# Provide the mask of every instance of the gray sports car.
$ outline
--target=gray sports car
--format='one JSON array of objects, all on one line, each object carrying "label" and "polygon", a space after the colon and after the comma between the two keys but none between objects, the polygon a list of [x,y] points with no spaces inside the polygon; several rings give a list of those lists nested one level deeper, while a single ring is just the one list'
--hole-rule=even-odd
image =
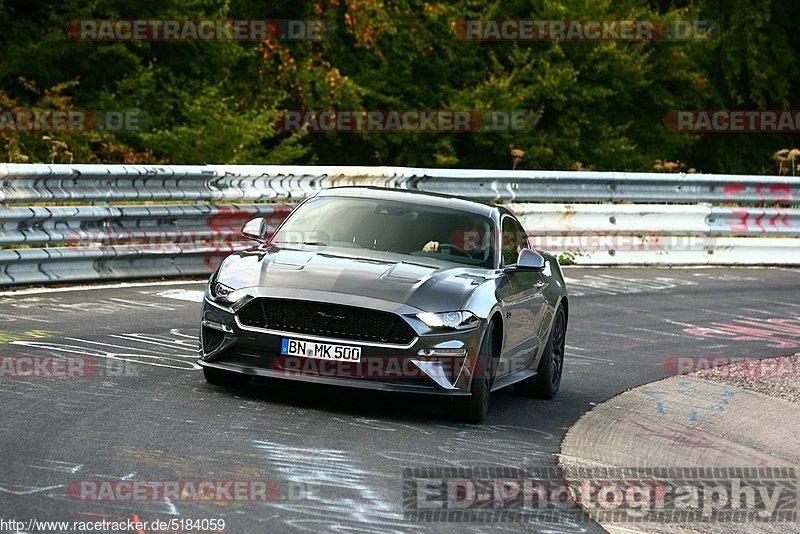
[{"label": "gray sports car", "polygon": [[447,196],[369,187],[340,187],[320,191],[297,206],[268,240],[268,222],[260,218],[248,222],[241,233],[260,244],[227,257],[209,280],[202,315],[200,363],[207,381],[214,385],[241,386],[254,375],[351,387],[452,396],[460,420],[481,423],[487,415],[490,392],[513,384],[519,393],[545,399],[555,396],[561,382],[569,308],[566,287],[558,261],[551,255],[531,250],[525,230],[515,216],[505,208]]}]

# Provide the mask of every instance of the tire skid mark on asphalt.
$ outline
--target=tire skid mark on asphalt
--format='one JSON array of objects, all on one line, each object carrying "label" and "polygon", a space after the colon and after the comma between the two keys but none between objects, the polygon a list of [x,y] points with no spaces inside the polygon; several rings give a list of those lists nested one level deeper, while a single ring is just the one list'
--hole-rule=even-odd
[{"label": "tire skid mark on asphalt", "polygon": [[[770,310],[761,310],[764,315],[792,316],[798,314],[797,310],[780,310],[781,307],[794,308],[800,308],[800,304],[780,301],[762,295],[756,298],[740,293],[736,293],[732,299],[725,304],[727,305],[717,308],[711,308],[701,305],[707,303],[693,294],[676,294],[672,296],[676,301],[676,310],[684,308],[689,308],[695,311],[701,311],[707,314],[721,315],[727,317],[736,317],[749,319],[753,316],[736,314],[735,311],[746,309],[739,305],[740,301],[754,302],[763,306],[766,302],[773,308]],[[695,300],[702,306],[698,306],[693,303],[685,304],[686,301],[693,301]],[[780,294],[785,295],[785,291]]]},{"label": "tire skid mark on asphalt", "polygon": [[[744,315],[733,312],[727,309],[721,310],[716,310],[708,308],[703,308],[701,307],[696,309],[707,314],[721,315],[727,318],[731,318],[747,320],[752,320],[755,318],[751,315]],[[741,310],[738,306],[734,309]]]},{"label": "tire skid mark on asphalt", "polygon": [[696,326],[695,324],[691,323],[687,323],[679,321],[674,320],[667,317],[662,317],[662,320],[667,323],[670,324],[683,328],[685,327],[689,327],[690,328]]},{"label": "tire skid mark on asphalt", "polygon": [[547,462],[552,459],[553,455],[547,452],[526,450],[525,447],[529,447],[529,442],[522,440],[510,440],[504,443],[492,440],[491,444],[483,443],[477,446],[474,440],[454,438],[445,445],[441,445],[436,448],[443,456],[456,458],[465,454],[470,454],[469,460],[458,462],[454,467],[466,467],[487,466],[494,467],[500,465],[522,465],[535,461],[542,461]]},{"label": "tire skid mark on asphalt", "polygon": [[[359,482],[371,489],[369,494],[384,504],[392,507],[391,512],[371,511],[373,502],[364,498],[358,490],[348,488],[341,494],[342,500],[334,499],[333,485],[330,493],[320,506],[313,500],[277,503],[286,513],[279,518],[285,525],[301,530],[331,530],[335,528],[346,531],[371,529],[382,532],[388,529],[406,532],[420,529],[427,530],[455,530],[484,529],[488,527],[512,530],[519,530],[520,524],[469,525],[432,523],[410,524],[402,520],[399,498],[401,484],[399,472],[392,472],[391,465],[402,466],[417,463],[440,466],[453,465],[470,467],[477,463],[485,464],[487,455],[495,455],[494,465],[508,465],[513,462],[523,465],[530,464],[552,464],[552,457],[540,458],[533,455],[543,448],[537,445],[543,441],[540,436],[531,435],[532,428],[506,426],[516,429],[508,432],[508,440],[496,445],[490,445],[491,452],[472,461],[485,441],[490,441],[495,437],[490,434],[484,434],[474,428],[456,424],[435,426],[431,424],[407,425],[392,421],[390,416],[367,417],[353,425],[352,432],[365,431],[375,437],[381,437],[386,441],[397,439],[397,445],[376,446],[377,442],[353,442],[353,451],[346,445],[339,445],[344,449],[349,460],[348,464],[366,473]],[[293,468],[301,483],[306,483],[316,468],[316,451],[315,434],[304,432],[304,423],[310,428],[321,422],[320,411],[325,419],[331,414],[318,409],[301,410],[288,403],[272,403],[259,396],[251,401],[237,402],[218,410],[223,416],[228,408],[237,425],[242,424],[242,431],[234,430],[230,447],[247,449],[251,438],[259,438],[268,442],[278,440],[286,443],[276,443],[270,455],[290,455],[297,442],[310,448],[311,454],[306,464]],[[574,307],[575,311],[580,308],[580,315],[576,314],[578,329],[585,332],[598,332],[598,338],[606,338],[599,348],[596,343],[599,339],[584,334],[582,344],[592,348],[568,347],[580,353],[574,356],[575,360],[584,357],[584,361],[591,361],[595,354],[618,355],[611,347],[618,348],[622,343],[619,337],[631,339],[627,336],[607,337],[604,332],[613,327],[616,332],[629,332],[623,322],[637,321],[640,311],[627,312],[632,319],[625,321],[625,316],[614,325],[597,321],[597,317],[608,317],[607,310],[605,314],[596,312],[615,302],[622,302],[622,299],[606,299],[604,304],[597,299],[581,298]],[[164,351],[152,343],[143,343],[139,340],[104,338],[102,334],[92,339],[103,341],[111,341],[131,355],[148,354],[160,354],[177,358],[195,358],[195,354],[183,356],[185,351],[171,345]],[[235,511],[230,509],[227,521],[246,515],[262,527],[271,525],[268,521],[276,521],[271,504],[266,507],[248,507]],[[657,306],[657,300],[664,304],[687,304],[687,308],[695,309],[694,303],[704,304],[703,295],[692,294],[693,289],[688,287],[689,294],[680,295],[678,291],[663,293],[658,299],[653,298],[653,305]],[[229,391],[219,391],[204,389],[199,382],[194,391],[200,391],[202,400],[211,405],[218,398],[229,398],[236,396]],[[577,527],[570,524],[534,524],[537,531],[564,532],[587,526],[577,523]],[[466,432],[452,448],[457,452],[444,454],[436,449],[436,445],[447,442],[452,434],[462,431]],[[367,518],[367,523],[353,521],[347,510],[348,503],[352,501],[369,509],[358,513]],[[185,433],[174,432],[180,440],[174,443],[165,440],[166,453],[173,451],[178,455],[183,450]],[[167,424],[176,412],[160,412],[156,410],[155,420]],[[181,315],[188,315],[193,305],[189,302],[174,302]],[[200,467],[187,464],[189,476],[209,476],[206,474],[200,475]],[[180,338],[196,340],[196,334],[189,334],[190,328],[180,330]],[[160,377],[189,377],[185,374],[165,374],[173,371],[161,371]],[[648,348],[660,339],[650,335],[645,343]],[[327,464],[323,467],[335,475],[339,466]],[[638,299],[642,299],[641,305],[649,305],[650,297],[639,294]],[[251,412],[233,410],[238,404],[245,404]],[[614,360],[599,358],[604,364],[620,361],[617,355]],[[165,335],[166,327],[162,326],[150,331],[158,331],[160,335]],[[730,294],[731,302],[736,303],[740,295]],[[799,305],[788,306],[795,316]],[[279,530],[282,523],[275,522],[271,528]],[[143,392],[152,395],[157,389],[148,389]],[[586,377],[586,367],[581,367],[579,372]],[[268,467],[260,456],[261,469]],[[75,317],[78,323],[85,318],[80,314]],[[126,316],[122,314],[113,318],[115,322]],[[509,453],[508,447],[518,447],[516,451]],[[349,480],[348,484],[358,486],[357,481]],[[79,339],[82,344],[90,344],[89,340]],[[181,506],[181,512],[188,515],[188,510]],[[403,439],[409,439],[409,433],[413,442],[405,443]],[[113,334],[121,334],[126,331],[118,329]],[[269,438],[264,438],[262,430],[268,432]],[[671,302],[666,300],[674,297],[681,299]],[[580,388],[580,380],[571,384]],[[334,475],[334,485],[341,481]],[[554,435],[544,439],[546,445]],[[146,314],[150,312],[145,309],[137,313]],[[626,302],[638,302],[630,297]],[[27,483],[39,483],[32,480],[28,478]],[[521,456],[527,452],[521,461],[516,455]],[[396,428],[398,432],[392,432],[389,428]],[[389,526],[384,527],[382,517]],[[537,426],[535,418],[530,423]],[[371,456],[379,461],[369,461]],[[518,439],[527,436],[527,441]],[[385,429],[374,428],[374,424]],[[662,339],[674,340],[668,336]],[[258,433],[253,433],[257,425]],[[247,422],[251,423],[249,432]],[[691,336],[685,336],[691,342]],[[163,502],[159,506],[168,506]],[[422,449],[418,454],[415,449]],[[79,454],[76,459],[83,459]],[[275,478],[279,478],[276,471]]]},{"label": "tire skid mark on asphalt", "polygon": [[[177,329],[170,329],[170,335],[138,333],[109,334],[109,337],[129,343],[123,344],[107,343],[100,341],[71,337],[62,338],[70,343],[47,341],[13,341],[9,344],[50,351],[68,353],[145,365],[183,370],[199,370],[200,368],[195,362],[199,345],[198,337]],[[162,347],[162,350],[154,350],[154,346]]]},{"label": "tire skid mark on asphalt", "polygon": [[[386,475],[360,467],[352,460],[350,452],[331,448],[308,448],[262,440],[253,440],[252,445],[258,452],[264,455],[270,468],[278,472],[289,482],[307,485],[313,493],[312,502],[300,508],[305,517],[285,520],[287,524],[297,528],[303,528],[309,517],[328,522],[329,529],[335,531],[348,525],[357,526],[359,530],[375,525],[375,532],[395,531],[399,533],[418,528],[405,522],[398,507],[393,506],[393,499],[379,494],[370,484],[371,480],[380,479]],[[327,488],[334,489],[339,493],[343,490],[351,492],[348,496],[326,497],[318,492]],[[297,512],[299,504],[285,504],[278,502],[275,506]]]},{"label": "tire skid mark on asphalt", "polygon": [[[23,398],[30,397],[36,398],[51,394],[57,391],[58,384],[64,382],[61,380],[39,379],[3,379],[1,383],[6,387],[0,388],[0,392],[12,394]],[[73,401],[70,399],[60,398],[58,401],[58,407],[70,406]]]},{"label": "tire skid mark on asphalt", "polygon": [[115,344],[77,338],[65,337],[66,340],[104,346],[129,350],[135,350],[144,352],[146,354],[152,354],[156,356],[162,356],[169,357],[174,354],[170,352],[163,352],[154,350],[150,347],[146,348],[141,348],[129,346]]},{"label": "tire skid mark on asphalt", "polygon": [[577,297],[595,295],[625,295],[667,290],[682,286],[691,286],[698,285],[697,281],[668,277],[660,277],[645,279],[601,274],[597,275],[587,274],[580,278],[575,278],[568,276],[563,276],[571,295]]},{"label": "tire skid mark on asphalt", "polygon": [[[261,480],[265,478],[265,468],[258,460],[258,455],[237,450],[219,449],[212,455],[191,455],[171,454],[160,451],[126,448],[115,453],[128,461],[133,460],[143,465],[145,471],[159,471],[158,475],[147,477],[147,480],[171,481],[195,479],[222,481],[253,480]],[[184,500],[177,503],[167,498],[159,501],[138,501],[131,503],[124,501],[92,501],[91,505],[107,505],[109,512],[133,511],[140,514],[149,512],[194,518],[204,518],[221,517],[222,511],[238,507],[240,503],[220,501]],[[107,479],[115,481],[130,481],[139,476],[138,471],[121,476],[113,476],[102,474],[89,475],[87,479]],[[213,472],[205,471],[200,475],[195,468],[197,461],[210,463],[213,467]],[[146,504],[159,507],[152,510],[131,509],[130,504],[140,506]],[[248,501],[248,504],[273,506],[268,502],[260,503]]]},{"label": "tire skid mark on asphalt", "polygon": [[[533,433],[538,434],[547,439],[559,439],[552,434],[533,427],[526,427],[515,425],[488,425],[484,424],[479,426],[471,426],[467,429],[462,425],[435,424],[436,427],[444,429],[448,431],[448,435],[463,436],[468,437],[475,434],[502,434],[508,431],[521,431],[527,433]],[[457,434],[452,434],[453,430],[457,430]]]},{"label": "tire skid mark on asphalt", "polygon": [[[527,465],[533,460],[549,462],[554,457],[550,453],[530,449],[530,434],[536,434],[545,441],[559,441],[555,435],[532,427],[524,427],[513,425],[485,425],[467,430],[450,425],[436,424],[438,428],[444,429],[448,438],[445,444],[436,446],[441,458],[470,458],[456,463],[455,467],[473,467],[479,464],[492,466],[503,465]],[[438,462],[432,465],[418,467],[428,467],[439,466]]]},{"label": "tire skid mark on asphalt", "polygon": [[[32,486],[28,485],[0,483],[0,494],[6,494],[16,497],[39,496],[58,501],[67,501],[78,503],[83,501],[73,501],[68,495],[67,489],[74,480],[71,476],[79,472],[68,469],[50,469],[44,471],[61,480],[51,480],[47,486]],[[127,511],[145,515],[149,513],[157,514],[180,515],[172,502],[159,501],[140,501],[132,502],[115,500],[110,501],[99,501],[83,502],[84,505],[89,505],[93,508],[99,508],[110,511],[119,512]],[[95,473],[86,475],[85,479],[130,480],[131,474],[121,477],[104,474]],[[75,467],[79,465],[83,468],[86,464],[76,464],[69,462],[50,460],[42,460],[46,462],[57,462],[62,465],[71,465]]]},{"label": "tire skid mark on asphalt", "polygon": [[11,380],[5,379],[0,383],[3,386],[8,386],[9,390],[4,387],[0,387],[0,392],[5,392],[17,394],[21,394],[32,393],[41,390],[52,391],[52,389],[47,382],[42,380],[38,381],[22,380]]},{"label": "tire skid mark on asphalt", "polygon": [[635,327],[629,325],[624,328],[635,331],[640,332],[644,332],[649,334],[653,334],[657,335],[683,338],[686,336],[681,334],[672,332],[655,330],[647,328]]},{"label": "tire skid mark on asphalt", "polygon": [[[735,310],[739,311],[746,310],[755,312],[749,316],[724,310],[704,307],[694,307],[692,308],[705,314],[725,317],[728,321],[717,321],[702,325],[694,323],[678,321],[663,316],[658,318],[663,322],[681,327],[678,333],[626,326],[622,327],[629,330],[650,332],[654,335],[683,338],[692,337],[742,342],[743,341],[767,341],[771,348],[795,348],[800,346],[800,327],[795,327],[794,323],[800,325],[800,318],[792,311],[788,312],[779,308],[769,311],[736,306]],[[610,331],[611,324],[607,324],[608,328],[603,328],[604,336],[634,338]],[[656,315],[646,310],[630,310],[641,316]],[[728,344],[714,344],[716,345],[703,347],[707,350],[725,348]],[[687,299],[687,295],[681,295],[681,299]],[[748,302],[756,299],[747,298]]]},{"label": "tire skid mark on asphalt", "polygon": [[[200,368],[195,363],[164,356],[144,354],[118,353],[78,345],[58,344],[52,343],[19,341],[12,344],[33,348],[37,348],[49,351],[63,352],[113,360],[118,360],[145,365],[183,370],[195,370]],[[102,344],[102,343],[73,338],[67,338],[79,343],[81,342]],[[159,361],[176,363],[182,365],[173,365],[166,363],[159,363]]]},{"label": "tire skid mark on asphalt", "polygon": [[[636,341],[640,343],[650,343],[651,340],[644,339],[621,333],[605,330],[601,336],[618,337],[630,341]],[[596,323],[597,326],[612,326],[619,329],[619,325],[613,325],[610,323]]]},{"label": "tire skid mark on asphalt", "polygon": [[161,514],[180,517],[181,513],[171,501],[168,499],[163,501],[143,503],[140,501],[130,503],[123,501],[93,501],[91,504],[95,507],[103,509],[110,513],[125,513],[123,512],[135,513],[141,516],[146,516],[149,514]]},{"label": "tire skid mark on asphalt", "polygon": [[[96,512],[98,508],[109,514],[122,514],[126,512],[133,513],[144,516],[161,514],[180,517],[181,513],[172,501],[166,499],[162,501],[149,501],[145,502],[141,501],[130,502],[126,501],[93,501],[82,504],[89,505]],[[86,509],[79,513],[86,513]],[[198,515],[197,517],[203,517]]]},{"label": "tire skid mark on asphalt", "polygon": [[567,364],[569,365],[590,366],[600,364],[614,366],[616,362],[614,360],[602,358],[597,358],[580,354],[576,354],[566,353],[565,357],[568,359]]},{"label": "tire skid mark on asphalt", "polygon": [[387,424],[389,422],[363,417],[355,417],[351,419],[345,419],[337,417],[331,417],[331,420],[344,424],[374,430],[390,432],[395,432],[399,429],[395,425]]},{"label": "tire skid mark on asphalt", "polygon": [[198,342],[196,338],[191,341],[183,339],[179,340],[172,339],[166,336],[147,334],[136,333],[132,334],[110,334],[110,337],[136,342],[161,346],[167,345],[174,349],[187,350],[192,353],[192,356],[196,356],[199,348]]},{"label": "tire skid mark on asphalt", "polygon": [[[800,308],[800,304],[796,303],[783,302],[781,301],[771,299],[767,302],[773,308],[770,310],[763,310],[763,314],[774,315],[783,315],[779,312],[775,312],[781,307],[796,308]],[[742,295],[738,298],[763,305],[766,301],[762,298],[760,299]],[[789,312],[785,312],[791,314],[795,314],[798,312],[794,309]]]},{"label": "tire skid mark on asphalt", "polygon": [[781,311],[777,312],[774,310],[767,310],[752,308],[742,306],[737,308],[746,311],[751,312],[756,315],[760,315],[778,317],[785,317],[786,313]]},{"label": "tire skid mark on asphalt", "polygon": [[[68,396],[59,395],[58,400],[50,404],[50,409],[53,414],[58,414],[68,418],[85,412],[87,408],[87,401],[94,400],[106,401],[110,402],[119,397],[130,393],[118,391],[113,385],[101,391],[97,390],[95,385],[90,385],[86,382],[87,388],[71,389]],[[12,394],[22,399],[31,399],[35,401],[46,395],[57,395],[54,388],[44,385],[49,380],[36,380],[33,387],[18,391],[6,389],[0,390],[3,394]]]},{"label": "tire skid mark on asphalt", "polygon": [[568,345],[565,355],[569,360],[569,364],[586,365],[605,364],[614,365],[615,360],[610,358],[604,358],[588,354],[589,352],[594,353],[598,351],[587,349],[572,345]]},{"label": "tire skid mark on asphalt", "polygon": [[419,462],[427,462],[427,465],[434,465],[441,466],[444,464],[451,467],[458,467],[462,465],[463,461],[458,460],[458,457],[453,457],[449,455],[433,454],[429,454],[418,451],[390,451],[386,452],[378,452],[377,455],[382,458],[395,462],[399,465],[412,466],[415,464],[426,465]]},{"label": "tire skid mark on asphalt", "polygon": [[27,466],[35,469],[48,470],[61,472],[74,474],[78,472],[83,468],[84,464],[77,464],[69,462],[65,462],[56,460],[40,460],[44,465],[30,464]]},{"label": "tire skid mark on asphalt", "polygon": [[[679,324],[667,317],[665,317],[663,312],[657,312],[648,307],[635,307],[628,304],[623,308],[615,310],[615,315],[619,316],[623,314],[640,322],[643,317],[652,317],[654,323],[659,323],[665,321],[670,324]],[[604,314],[608,312],[608,305],[589,301],[585,301],[580,304],[582,309],[597,308],[603,311],[595,317],[604,317]],[[640,327],[634,327],[629,324],[623,324],[602,322],[601,325],[610,326],[613,324],[614,328],[620,330],[629,329],[634,330],[641,329]],[[661,330],[652,330],[642,329],[646,331],[663,335],[669,335],[674,332],[665,332]],[[592,322],[596,323],[599,321],[595,320]]]},{"label": "tire skid mark on asphalt", "polygon": [[[0,314],[0,321],[7,322],[12,322],[23,321],[27,323],[34,322],[46,323],[47,324],[53,323],[53,321],[46,319],[41,318],[37,316],[26,315],[24,318],[6,314]],[[0,302],[0,305],[6,304],[1,302]]]},{"label": "tire skid mark on asphalt", "polygon": [[[796,303],[790,303],[779,301],[773,300],[769,302],[772,304],[777,304],[782,306],[795,307],[800,308],[800,304]],[[755,299],[750,299],[753,300],[757,300]]]},{"label": "tire skid mark on asphalt", "polygon": [[718,274],[711,272],[697,272],[692,274],[693,277],[701,278],[705,280],[714,281],[736,282],[747,281],[763,281],[763,278],[754,276],[745,276],[737,274]]},{"label": "tire skid mark on asphalt", "polygon": [[782,349],[795,349],[800,347],[800,317],[760,318],[733,315],[734,319],[724,322],[713,322],[683,330],[688,334],[696,337],[739,342],[760,342],[771,348]]},{"label": "tire skid mark on asphalt", "polygon": [[[17,486],[0,486],[0,494],[7,494],[15,496],[25,496],[61,488],[66,486],[62,485],[45,486],[43,487],[21,485]],[[18,489],[11,489],[16,488]]]},{"label": "tire skid mark on asphalt", "polygon": [[613,363],[615,360],[608,358],[604,358],[581,353],[572,353],[571,350],[576,350],[575,347],[569,347],[570,352],[565,353],[573,358],[585,360],[595,362],[607,363],[609,362]]},{"label": "tire skid mark on asphalt", "polygon": [[[662,333],[679,337],[704,337],[710,339],[722,339],[730,341],[772,341],[771,348],[794,348],[800,345],[800,318],[793,310],[787,311],[779,306],[771,310],[767,310],[737,306],[734,310],[753,312],[749,315],[745,315],[728,311],[703,307],[693,308],[706,314],[720,315],[729,320],[724,322],[713,322],[704,324],[676,321],[667,317],[661,317],[662,321],[680,327],[680,333]],[[706,350],[725,348],[728,344],[719,344],[703,347]],[[747,301],[754,301],[763,304],[763,300],[744,297]],[[789,340],[780,340],[788,336]],[[641,314],[648,314],[645,310]],[[797,339],[797,344],[792,340]]]},{"label": "tire skid mark on asphalt", "polygon": [[[636,327],[628,325],[624,325],[595,319],[591,321],[591,325],[594,330],[603,334],[598,334],[598,338],[605,336],[618,337],[643,343],[652,344],[654,335],[668,338],[674,337],[686,339],[686,335],[679,330],[674,331],[658,330],[651,328]],[[649,334],[648,338],[637,337],[631,334],[633,332]],[[637,309],[636,315],[640,317],[649,315],[644,312],[640,314]],[[655,316],[656,320],[664,321],[664,317]]]},{"label": "tire skid mark on asphalt", "polygon": [[[162,299],[155,299],[151,301],[126,299],[115,297],[110,297],[93,300],[82,300],[78,302],[63,302],[64,297],[51,295],[46,297],[35,296],[21,297],[0,297],[0,306],[7,309],[26,310],[46,308],[48,313],[77,313],[111,315],[120,312],[129,312],[133,310],[140,310],[149,308],[163,311],[174,312],[191,304],[187,302],[171,301],[167,304]],[[35,314],[31,317],[40,317]],[[28,314],[24,319],[28,320]]]},{"label": "tire skid mark on asphalt", "polygon": [[432,432],[423,427],[414,425],[410,425],[406,423],[398,423],[398,426],[426,435],[430,435],[433,433]]}]

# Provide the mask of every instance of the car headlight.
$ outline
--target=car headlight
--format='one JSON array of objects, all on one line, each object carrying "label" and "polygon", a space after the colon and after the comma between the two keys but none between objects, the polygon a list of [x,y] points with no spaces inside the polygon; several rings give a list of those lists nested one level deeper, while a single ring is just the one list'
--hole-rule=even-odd
[{"label": "car headlight", "polygon": [[479,321],[478,317],[468,311],[452,311],[438,313],[424,312],[416,314],[416,317],[429,327],[434,328],[442,328],[460,330],[472,328],[478,325]]},{"label": "car headlight", "polygon": [[217,282],[210,283],[208,288],[210,296],[212,300],[224,303],[230,304],[231,302],[229,299],[230,294],[234,291],[234,289],[221,283]]}]

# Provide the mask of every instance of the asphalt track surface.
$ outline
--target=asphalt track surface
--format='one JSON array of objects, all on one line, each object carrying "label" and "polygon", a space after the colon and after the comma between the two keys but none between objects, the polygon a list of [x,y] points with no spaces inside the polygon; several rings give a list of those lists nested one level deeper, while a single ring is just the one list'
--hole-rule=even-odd
[{"label": "asphalt track surface", "polygon": [[[196,301],[204,285],[191,283],[0,296],[0,356],[87,356],[97,362],[95,376],[63,379],[5,377],[0,380],[0,451],[0,519],[31,520],[226,519],[226,532],[305,531],[499,531],[595,532],[603,530],[586,517],[552,523],[482,524],[406,521],[401,507],[404,467],[556,466],[560,443],[568,428],[586,411],[626,389],[668,376],[669,359],[678,356],[770,356],[794,354],[800,345],[800,270],[772,268],[736,269],[569,269],[565,272],[572,295],[564,379],[558,396],[549,402],[524,398],[507,389],[492,394],[489,417],[482,427],[452,422],[444,401],[276,381],[258,380],[242,391],[207,385],[195,363],[200,303]],[[79,500],[68,489],[83,480],[201,481],[272,480],[278,485],[271,502],[125,501]]]}]

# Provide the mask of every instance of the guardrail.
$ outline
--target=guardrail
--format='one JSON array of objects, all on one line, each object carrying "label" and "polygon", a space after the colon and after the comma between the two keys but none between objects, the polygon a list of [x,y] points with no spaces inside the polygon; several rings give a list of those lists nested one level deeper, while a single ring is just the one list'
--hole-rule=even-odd
[{"label": "guardrail", "polygon": [[705,204],[684,205],[630,204],[547,204],[519,203],[509,205],[527,228],[532,232],[543,234],[569,234],[585,232],[637,234],[747,236],[800,236],[800,209],[787,208],[731,207],[722,207]]},{"label": "guardrail", "polygon": [[[345,185],[368,185],[445,193],[506,204],[521,217],[535,245],[579,264],[800,264],[800,209],[794,208],[800,198],[800,179],[792,177],[677,174],[423,169],[396,167],[50,165],[0,164],[0,247],[0,285],[209,274],[228,253],[247,244],[238,234],[243,223],[255,216],[267,217],[272,232],[291,209],[291,205],[274,202],[299,200],[322,188]],[[164,205],[142,205],[151,202],[172,202]]]},{"label": "guardrail", "polygon": [[169,243],[188,243],[202,244],[239,241],[240,228],[250,219],[260,216],[268,220],[271,232],[291,210],[291,206],[283,204],[239,205],[225,205],[219,206],[201,204],[195,205],[133,206],[80,206],[60,207],[44,206],[0,208],[0,245],[76,245],[80,244],[117,245],[133,244],[154,245]]},{"label": "guardrail", "polygon": [[392,167],[280,166],[245,166],[210,165],[198,166],[119,165],[50,165],[0,164],[0,203],[151,200],[160,201],[252,202],[301,199],[321,188],[339,185],[371,185],[437,192],[490,201],[519,202],[537,201],[582,202],[697,202],[755,204],[764,203],[796,204],[800,198],[800,179],[792,177],[655,173],[465,170]]}]

